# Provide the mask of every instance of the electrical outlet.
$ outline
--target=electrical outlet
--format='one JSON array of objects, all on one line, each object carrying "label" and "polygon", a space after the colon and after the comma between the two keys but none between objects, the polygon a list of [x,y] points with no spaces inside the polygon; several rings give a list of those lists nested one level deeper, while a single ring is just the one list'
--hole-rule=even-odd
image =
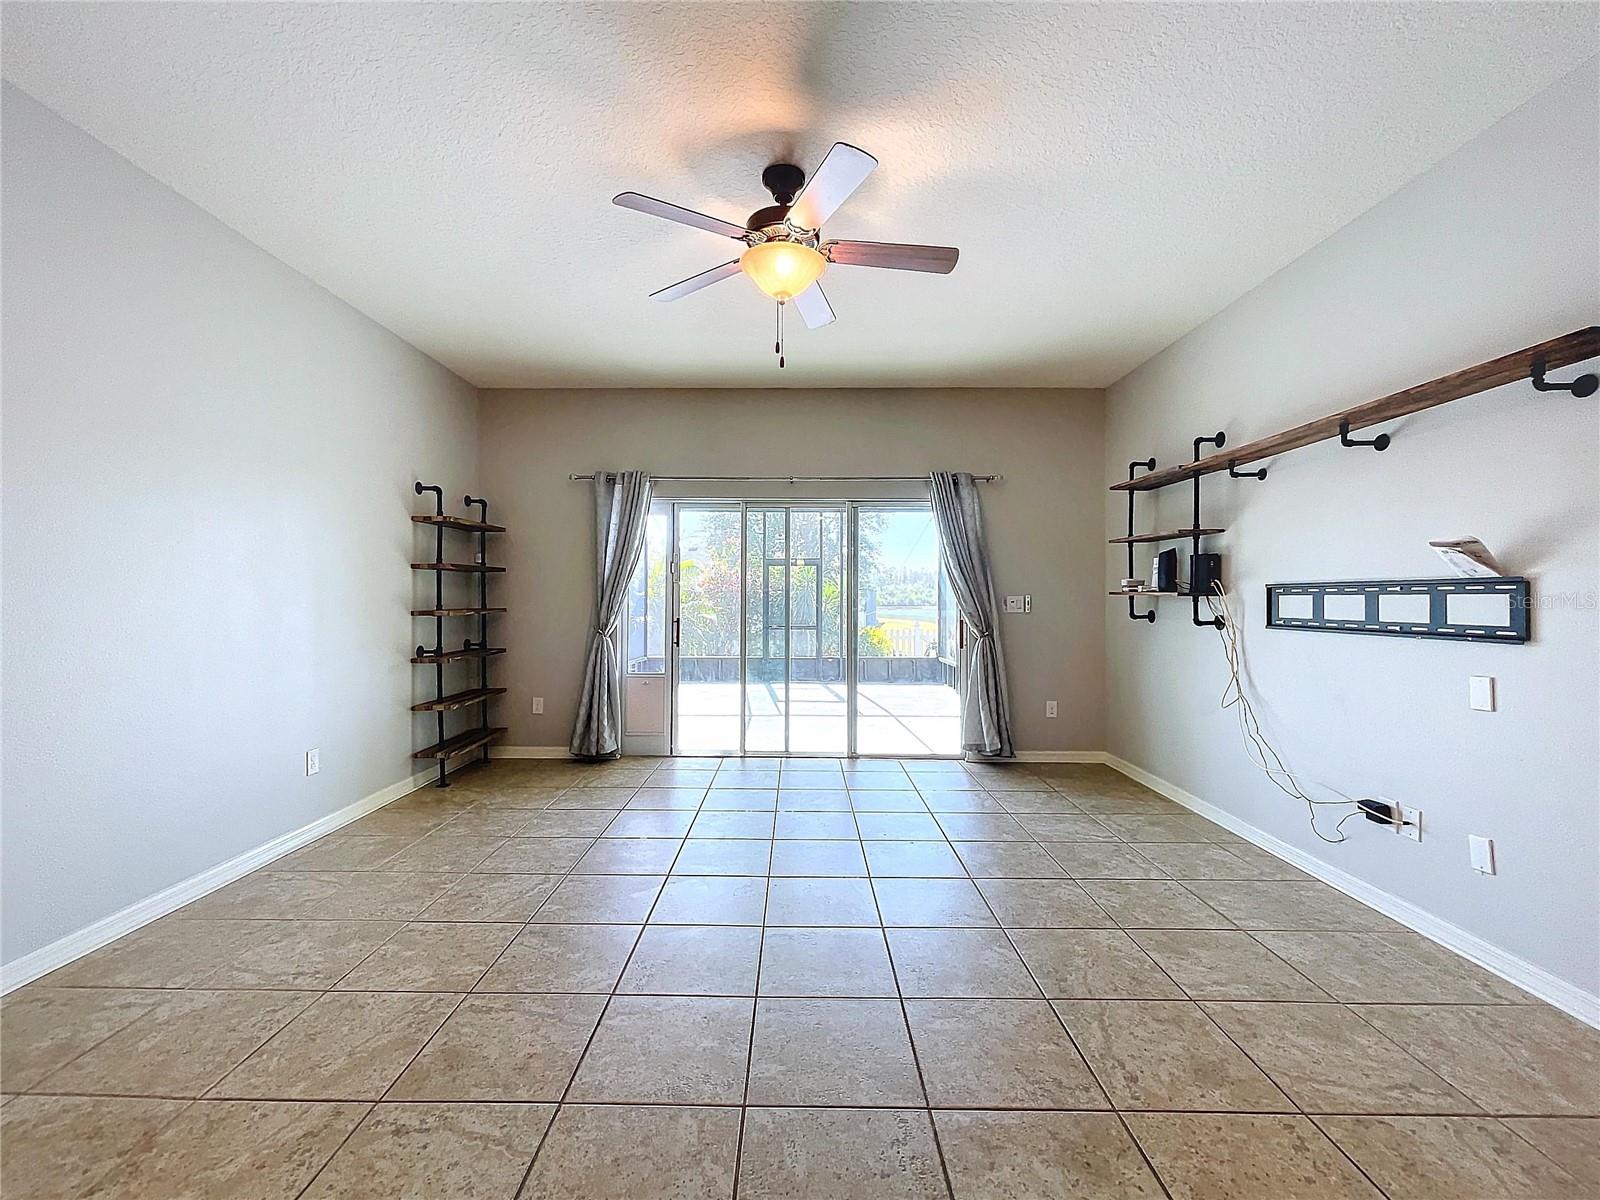
[{"label": "electrical outlet", "polygon": [[542,715],[544,712],[544,697],[533,697],[531,701],[531,713],[534,715]]},{"label": "electrical outlet", "polygon": [[1401,817],[1405,823],[1396,827],[1398,833],[1416,842],[1420,842],[1422,834],[1422,814],[1420,809],[1413,808],[1401,805],[1400,809]]},{"label": "electrical outlet", "polygon": [[1492,875],[1497,873],[1496,869],[1493,840],[1477,835],[1468,835],[1471,868],[1481,873]]},{"label": "electrical outlet", "polygon": [[1050,700],[1045,702],[1045,716],[1048,718],[1056,718],[1058,715],[1058,702],[1054,700]]},{"label": "electrical outlet", "polygon": [[313,748],[306,751],[305,758],[305,773],[308,777],[317,774],[320,769],[320,753],[319,748]]},{"label": "electrical outlet", "polygon": [[1020,595],[1009,595],[1005,597],[1005,611],[1009,613],[1021,613],[1025,611],[1025,597]]}]

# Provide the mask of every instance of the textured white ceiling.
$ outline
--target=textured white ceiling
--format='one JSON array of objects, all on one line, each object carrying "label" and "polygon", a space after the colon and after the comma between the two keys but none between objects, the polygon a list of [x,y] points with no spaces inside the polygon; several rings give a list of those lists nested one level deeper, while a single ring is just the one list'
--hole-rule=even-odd
[{"label": "textured white ceiling", "polygon": [[[1108,385],[1597,51],[1592,4],[919,4],[4,4],[4,75],[254,241],[480,386],[745,386]],[[810,169],[835,139],[875,153],[882,166],[827,227],[829,236],[956,244],[963,258],[949,278],[835,266],[823,281],[840,320],[813,333],[790,321],[789,366],[780,376],[771,354],[772,307],[740,277],[668,306],[645,294],[731,257],[732,242],[610,206],[612,194],[631,188],[737,221],[767,201],[758,177],[767,162],[789,158]]]}]

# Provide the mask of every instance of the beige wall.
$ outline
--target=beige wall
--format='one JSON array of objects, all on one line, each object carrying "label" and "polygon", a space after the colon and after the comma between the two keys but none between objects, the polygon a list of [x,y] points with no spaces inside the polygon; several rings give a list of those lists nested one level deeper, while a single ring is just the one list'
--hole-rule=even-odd
[{"label": "beige wall", "polygon": [[[410,668],[414,479],[437,479],[454,496],[474,486],[476,393],[463,381],[8,84],[4,90],[4,579],[3,953],[10,983],[19,961],[79,929],[409,777],[427,727],[408,712],[417,672]],[[320,748],[321,773],[306,777],[303,753]]]},{"label": "beige wall", "polygon": [[[1187,607],[1165,601],[1153,627],[1109,611],[1108,749],[1183,789],[1591,995],[1600,992],[1600,823],[1596,688],[1600,649],[1595,587],[1600,544],[1596,404],[1520,382],[1385,426],[1396,440],[1383,454],[1326,442],[1275,459],[1264,482],[1206,479],[1204,521],[1228,528],[1215,544],[1240,607],[1249,677],[1264,726],[1293,769],[1354,795],[1382,795],[1424,810],[1420,844],[1359,820],[1346,825],[1350,840],[1329,846],[1310,834],[1304,812],[1246,763],[1233,713],[1217,706],[1227,676],[1215,633],[1191,627]],[[1107,476],[1124,477],[1127,461],[1155,454],[1164,465],[1189,458],[1191,437],[1224,429],[1233,445],[1594,323],[1600,308],[1596,195],[1600,195],[1600,80],[1591,61],[1110,389]],[[1533,642],[1519,646],[1335,635],[1263,628],[1264,584],[1276,581],[1444,576],[1428,540],[1478,535],[1510,570],[1533,578]],[[1189,488],[1174,486],[1140,508],[1143,529],[1188,522]],[[1469,868],[1468,834],[1494,838],[1500,873],[1484,876]],[[1469,710],[1468,676],[1497,677],[1499,712]],[[1107,508],[1107,530],[1121,533],[1125,517],[1120,493]],[[1106,578],[1123,571],[1121,554],[1107,554]]]},{"label": "beige wall", "polygon": [[[1103,745],[1104,605],[1099,522],[1103,504],[1103,396],[1097,391],[993,390],[785,391],[490,391],[482,393],[479,456],[494,520],[510,527],[505,543],[510,574],[497,585],[512,612],[498,620],[508,652],[500,675],[511,691],[498,710],[513,746],[564,746],[570,737],[593,598],[593,519],[590,486],[567,479],[571,472],[640,468],[657,474],[776,475],[920,474],[935,468],[1004,473],[1004,481],[985,486],[982,502],[998,591],[1033,595],[1033,613],[1001,615],[1019,751],[1098,750]],[[759,495],[858,497],[907,493],[836,486],[812,489],[761,487]],[[545,697],[545,715],[530,715],[532,696]],[[1060,701],[1059,718],[1043,717],[1047,699]]]}]

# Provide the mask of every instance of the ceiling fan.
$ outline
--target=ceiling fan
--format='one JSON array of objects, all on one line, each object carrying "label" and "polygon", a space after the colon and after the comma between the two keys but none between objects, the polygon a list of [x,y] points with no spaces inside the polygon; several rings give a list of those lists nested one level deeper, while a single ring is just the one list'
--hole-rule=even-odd
[{"label": "ceiling fan", "polygon": [[782,312],[791,300],[809,329],[832,323],[836,317],[818,282],[829,264],[871,267],[948,274],[957,265],[957,248],[878,242],[821,239],[821,227],[878,165],[876,159],[858,148],[842,142],[834,144],[809,180],[799,167],[786,163],[771,164],[762,172],[762,183],[776,202],[751,214],[743,226],[634,192],[620,193],[612,202],[619,206],[698,228],[745,244],[739,257],[650,294],[661,302],[674,301],[742,271],[778,304],[776,352],[783,367]]}]

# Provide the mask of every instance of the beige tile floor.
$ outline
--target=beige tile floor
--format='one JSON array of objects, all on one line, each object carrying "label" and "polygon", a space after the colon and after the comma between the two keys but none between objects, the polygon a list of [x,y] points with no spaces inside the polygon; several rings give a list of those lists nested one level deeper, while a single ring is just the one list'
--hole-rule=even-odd
[{"label": "beige tile floor", "polygon": [[52,1197],[180,1198],[483,1197],[530,1200],[1016,1198],[1547,1200],[1600,1194],[1600,1035],[1103,766],[679,759],[604,764],[502,763],[465,772],[449,790],[421,790],[9,996],[0,1010],[0,1185],[7,1200]]}]

